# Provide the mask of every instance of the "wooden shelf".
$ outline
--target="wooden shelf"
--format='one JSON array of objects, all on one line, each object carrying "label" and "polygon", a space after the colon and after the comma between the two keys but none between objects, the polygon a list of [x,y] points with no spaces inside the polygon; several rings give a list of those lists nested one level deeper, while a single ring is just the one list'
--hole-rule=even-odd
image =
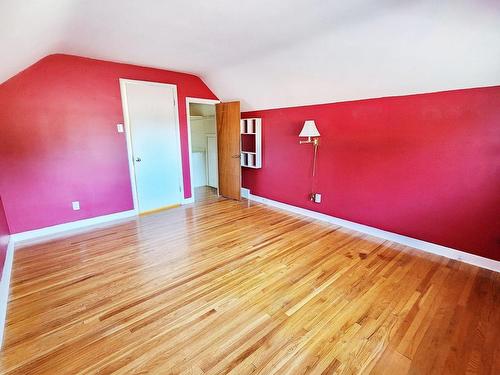
[{"label": "wooden shelf", "polygon": [[[262,118],[249,118],[247,119],[241,119],[240,128],[242,150],[241,151],[241,166],[244,167],[257,169],[262,167]],[[248,149],[253,150],[255,151],[248,151]]]}]

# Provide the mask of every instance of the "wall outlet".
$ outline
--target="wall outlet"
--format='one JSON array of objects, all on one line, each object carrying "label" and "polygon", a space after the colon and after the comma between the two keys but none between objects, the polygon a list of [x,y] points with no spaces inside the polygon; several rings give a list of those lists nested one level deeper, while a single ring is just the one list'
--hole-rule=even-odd
[{"label": "wall outlet", "polygon": [[74,201],[73,200],[72,205],[73,210],[80,210],[80,202],[78,201]]},{"label": "wall outlet", "polygon": [[321,203],[321,198],[322,198],[320,193],[314,193],[312,194],[312,198],[311,200],[316,203]]},{"label": "wall outlet", "polygon": [[122,133],[124,132],[124,128],[123,124],[117,124],[117,129],[118,133]]}]

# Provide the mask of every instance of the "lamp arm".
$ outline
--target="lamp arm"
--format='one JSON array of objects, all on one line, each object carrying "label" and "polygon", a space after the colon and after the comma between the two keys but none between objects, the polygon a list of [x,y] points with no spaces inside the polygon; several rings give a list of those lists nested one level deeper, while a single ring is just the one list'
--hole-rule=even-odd
[{"label": "lamp arm", "polygon": [[313,143],[314,151],[313,163],[313,167],[312,176],[314,177],[316,172],[316,168],[317,150],[319,142],[318,142],[316,138]]},{"label": "lamp arm", "polygon": [[310,137],[308,137],[307,141],[299,141],[299,144],[303,144],[312,143],[315,141],[310,139],[312,138]]}]

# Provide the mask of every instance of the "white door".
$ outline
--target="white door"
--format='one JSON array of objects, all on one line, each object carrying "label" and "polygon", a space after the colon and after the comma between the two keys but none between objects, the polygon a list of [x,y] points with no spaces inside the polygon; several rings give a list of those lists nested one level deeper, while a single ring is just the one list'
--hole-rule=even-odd
[{"label": "white door", "polygon": [[180,143],[175,101],[176,86],[143,82],[128,81],[124,81],[126,102],[126,107],[130,132],[130,142],[135,173],[135,179],[137,202],[139,212],[145,212],[181,203],[181,178]]},{"label": "white door", "polygon": [[217,148],[217,144],[216,137],[209,135],[207,138],[207,167],[208,181],[208,185],[215,188],[218,188],[218,169]]}]

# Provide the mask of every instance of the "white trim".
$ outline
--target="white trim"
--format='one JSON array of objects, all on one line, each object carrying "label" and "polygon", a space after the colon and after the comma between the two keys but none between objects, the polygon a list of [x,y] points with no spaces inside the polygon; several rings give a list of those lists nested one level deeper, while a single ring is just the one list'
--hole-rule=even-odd
[{"label": "white trim", "polygon": [[351,229],[356,231],[384,239],[427,252],[470,264],[497,272],[500,272],[500,262],[451,248],[387,231],[342,219],[314,211],[283,203],[248,193],[248,199],[257,202],[261,203],[291,212]]},{"label": "white trim", "polygon": [[[192,103],[203,104],[214,104],[212,105],[219,104],[220,102],[220,100],[214,99],[208,99],[193,97],[186,97],[186,104]],[[188,114],[187,110],[186,113]]]},{"label": "white trim", "polygon": [[190,204],[195,202],[194,196],[189,197],[191,198],[184,198],[182,203],[183,205]]},{"label": "white trim", "polygon": [[34,230],[12,234],[11,237],[11,242],[19,243],[45,240],[65,235],[67,231],[82,230],[82,229],[87,230],[94,226],[97,226],[114,221],[121,220],[133,217],[137,215],[136,209],[117,213],[95,217],[61,224]]},{"label": "white trim", "polygon": [[137,193],[136,176],[135,171],[131,134],[130,118],[128,109],[128,105],[126,91],[126,83],[143,85],[169,87],[173,90],[174,96],[174,109],[176,126],[175,128],[176,136],[178,140],[178,154],[179,182],[180,192],[179,203],[183,204],[184,200],[183,165],[182,167],[182,143],[180,133],[180,127],[178,101],[178,96],[177,85],[157,82],[126,79],[121,78],[119,79],[123,113],[125,126],[125,131],[128,157],[130,178],[133,198],[134,210],[139,211],[139,207]]},{"label": "white trim", "polygon": [[[193,103],[200,104],[205,104],[214,105],[220,103],[220,100],[206,99],[190,97],[186,97],[186,111],[187,123],[188,145],[188,154],[190,179],[191,191],[191,198],[185,198],[185,201],[192,198],[192,201],[187,202],[190,203],[194,202],[194,191],[193,178],[192,161],[192,157],[191,153],[192,149],[191,138],[191,129],[190,112],[190,108],[189,104]],[[217,144],[217,137],[215,134],[216,142]]]},{"label": "white trim", "polygon": [[244,198],[251,199],[249,198],[250,194],[250,190],[246,188],[243,188],[242,186],[241,191],[241,197]]},{"label": "white trim", "polygon": [[11,237],[7,247],[6,256],[0,283],[0,350],[3,343],[3,338],[6,320],[7,309],[9,296],[9,290],[14,254],[14,242]]}]

